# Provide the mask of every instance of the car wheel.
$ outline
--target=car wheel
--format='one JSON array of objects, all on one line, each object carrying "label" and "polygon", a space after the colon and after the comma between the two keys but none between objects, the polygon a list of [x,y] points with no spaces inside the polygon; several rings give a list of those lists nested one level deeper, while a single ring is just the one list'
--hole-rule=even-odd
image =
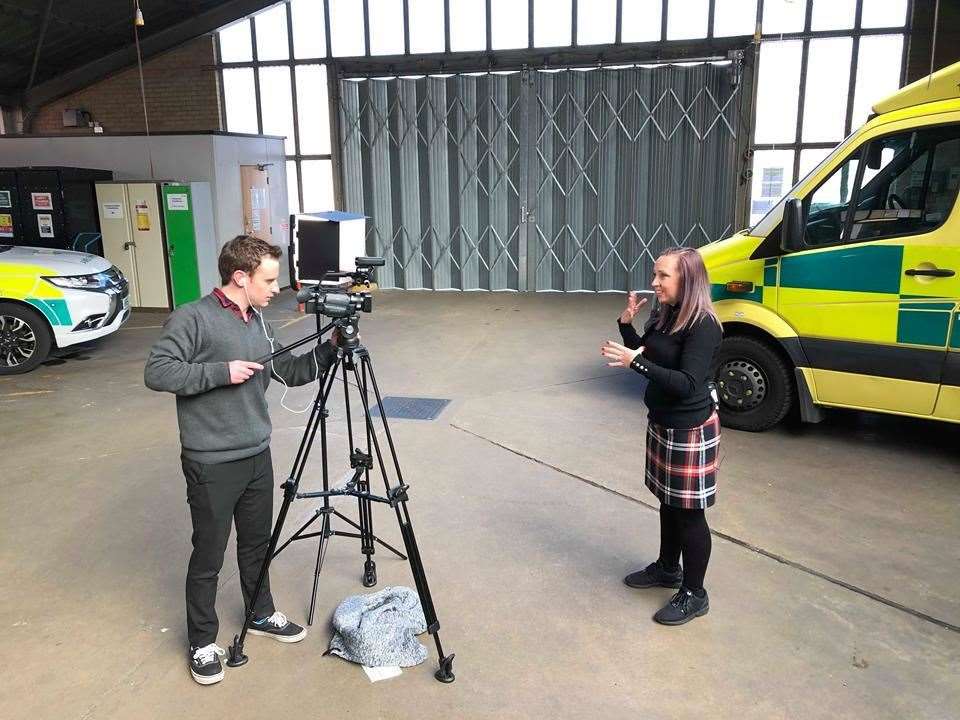
[{"label": "car wheel", "polygon": [[53,343],[52,334],[43,316],[33,309],[12,303],[0,303],[0,375],[12,375],[29,372],[35,368],[47,358]]},{"label": "car wheel", "polygon": [[791,369],[781,355],[768,344],[755,338],[743,336],[733,336],[724,339],[719,350],[714,375],[716,380],[720,404],[720,418],[722,426],[740,430],[755,432],[766,430],[780,422],[788,413],[793,403],[794,392]]}]

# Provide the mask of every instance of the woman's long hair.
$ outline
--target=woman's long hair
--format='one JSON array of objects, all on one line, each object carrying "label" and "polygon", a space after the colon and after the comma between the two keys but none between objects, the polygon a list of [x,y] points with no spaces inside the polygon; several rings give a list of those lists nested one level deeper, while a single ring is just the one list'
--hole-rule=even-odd
[{"label": "woman's long hair", "polygon": [[704,318],[710,317],[719,327],[721,324],[712,304],[710,284],[704,263],[698,251],[692,248],[671,248],[662,253],[661,257],[676,256],[679,275],[679,288],[677,304],[677,313],[662,312],[657,325],[658,330],[664,331],[671,322],[671,317],[675,317],[668,331],[671,334],[690,328]]}]

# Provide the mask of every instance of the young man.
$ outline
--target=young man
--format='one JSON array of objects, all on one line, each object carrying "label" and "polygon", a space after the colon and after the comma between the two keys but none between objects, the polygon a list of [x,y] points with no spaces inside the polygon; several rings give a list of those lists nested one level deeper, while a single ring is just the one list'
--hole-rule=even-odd
[{"label": "young man", "polygon": [[[228,242],[222,249],[218,261],[222,286],[198,301],[182,306],[170,315],[146,362],[144,378],[149,389],[175,393],[182,451],[181,457],[193,527],[193,548],[186,579],[186,603],[190,669],[194,679],[203,685],[219,682],[224,675],[220,659],[226,652],[216,645],[219,624],[215,609],[217,585],[233,518],[237,531],[237,556],[244,604],[248,608],[270,539],[274,488],[270,449],[271,425],[265,394],[272,373],[291,387],[312,382],[330,366],[337,352],[329,340],[313,352],[295,356],[286,353],[272,361],[267,369],[253,360],[280,349],[272,329],[259,312],[279,293],[280,249],[257,238],[241,235]],[[267,578],[256,604],[250,633],[269,636],[285,643],[304,639],[307,631],[275,610]]]}]

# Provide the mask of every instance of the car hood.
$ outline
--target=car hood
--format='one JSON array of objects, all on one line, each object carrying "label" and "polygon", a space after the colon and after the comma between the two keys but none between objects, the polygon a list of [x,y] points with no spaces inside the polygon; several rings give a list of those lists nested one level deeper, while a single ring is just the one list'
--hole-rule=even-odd
[{"label": "car hood", "polygon": [[0,263],[14,263],[42,267],[45,272],[56,275],[82,275],[103,272],[113,266],[109,261],[99,256],[80,252],[21,246],[8,247],[0,252]]}]

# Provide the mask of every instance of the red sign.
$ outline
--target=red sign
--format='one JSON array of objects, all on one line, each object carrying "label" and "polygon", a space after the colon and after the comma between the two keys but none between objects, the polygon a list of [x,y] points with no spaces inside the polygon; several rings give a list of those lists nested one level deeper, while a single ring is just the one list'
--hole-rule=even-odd
[{"label": "red sign", "polygon": [[52,197],[51,193],[31,193],[32,206],[34,210],[48,210],[52,209]]}]

